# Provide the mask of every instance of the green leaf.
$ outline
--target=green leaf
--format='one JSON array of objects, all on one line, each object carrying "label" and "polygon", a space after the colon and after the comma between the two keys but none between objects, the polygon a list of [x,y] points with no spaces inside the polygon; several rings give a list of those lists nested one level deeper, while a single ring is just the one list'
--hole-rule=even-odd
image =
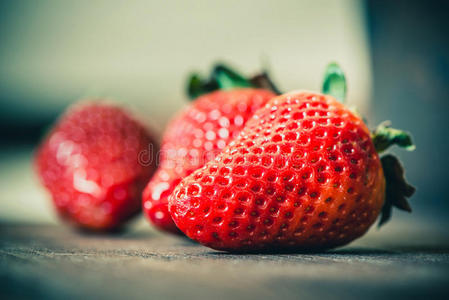
[{"label": "green leaf", "polygon": [[213,69],[209,78],[202,78],[200,74],[196,73],[191,74],[188,78],[186,92],[190,99],[194,99],[202,95],[219,89],[228,90],[236,88],[245,88],[250,87],[270,90],[277,94],[281,94],[271,79],[266,71],[256,75],[248,79],[230,68],[222,64],[217,64]]},{"label": "green leaf", "polygon": [[214,67],[211,78],[216,81],[220,89],[227,90],[237,88],[253,87],[249,80],[244,77],[235,71],[221,64],[219,64]]},{"label": "green leaf", "polygon": [[201,78],[199,74],[193,74],[189,76],[187,87],[187,93],[190,99],[191,98],[195,98],[199,96],[201,94],[202,82]]},{"label": "green leaf", "polygon": [[386,223],[391,218],[392,208],[394,207],[411,213],[412,210],[407,200],[409,198],[414,194],[415,188],[406,181],[404,174],[404,170],[398,158],[389,154],[382,157],[381,161],[386,183],[385,200],[382,208],[381,215],[378,225],[379,227]]},{"label": "green leaf", "polygon": [[205,94],[213,91],[219,88],[217,83],[213,81],[209,80],[206,80],[202,79],[200,75],[196,73],[190,75],[188,80],[187,83],[187,93],[190,99],[194,99],[203,94]]},{"label": "green leaf", "polygon": [[250,83],[255,87],[263,89],[270,90],[276,94],[279,95],[283,93],[277,88],[277,87],[271,79],[267,71],[264,71],[263,73],[257,74],[249,79]]},{"label": "green leaf", "polygon": [[397,145],[409,151],[413,151],[416,147],[413,143],[410,133],[399,129],[391,128],[390,122],[387,121],[383,122],[376,128],[372,134],[372,139],[376,150],[379,154],[393,145]]},{"label": "green leaf", "polygon": [[327,67],[325,73],[324,79],[322,87],[322,92],[325,94],[331,95],[339,101],[343,103],[345,102],[345,99],[347,90],[347,86],[345,76],[343,72],[339,66],[335,63],[330,63]]}]

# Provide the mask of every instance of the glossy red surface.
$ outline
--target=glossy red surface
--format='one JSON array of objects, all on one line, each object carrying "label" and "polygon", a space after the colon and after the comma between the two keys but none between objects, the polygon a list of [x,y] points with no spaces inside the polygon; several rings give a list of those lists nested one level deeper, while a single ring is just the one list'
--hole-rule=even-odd
[{"label": "glossy red surface", "polygon": [[36,159],[36,166],[42,182],[50,192],[58,212],[63,218],[80,227],[96,230],[112,230],[118,228],[128,219],[140,211],[141,207],[141,191],[155,169],[156,159],[139,161],[141,154],[154,155],[155,149],[148,151],[151,147],[155,147],[153,140],[143,126],[133,119],[124,111],[120,108],[101,103],[82,103],[74,106],[67,111],[44,140],[37,152]]},{"label": "glossy red surface", "polygon": [[258,89],[236,89],[228,91],[217,91],[198,98],[174,118],[167,128],[162,141],[160,160],[160,167],[145,189],[143,197],[143,206],[146,217],[158,228],[170,232],[179,232],[168,213],[168,197],[179,182],[185,177],[215,157],[231,141],[239,134],[248,119],[253,115],[255,111],[263,106],[276,95],[269,91]]},{"label": "glossy red surface", "polygon": [[367,128],[362,120],[330,96],[306,92],[297,92],[276,97],[256,113],[236,139],[227,146],[216,158],[181,181],[170,199],[169,209],[176,224],[187,236],[207,246],[220,250],[241,251],[267,249],[296,248],[302,249],[327,248],[345,244],[364,234],[377,217],[384,201],[385,182],[380,162]]}]

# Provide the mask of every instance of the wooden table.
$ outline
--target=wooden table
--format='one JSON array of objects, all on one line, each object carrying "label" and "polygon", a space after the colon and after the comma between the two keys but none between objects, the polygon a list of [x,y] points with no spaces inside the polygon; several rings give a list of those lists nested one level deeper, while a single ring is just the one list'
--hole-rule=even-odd
[{"label": "wooden table", "polygon": [[346,247],[324,253],[308,254],[279,254],[235,255],[213,251],[192,242],[185,238],[174,237],[150,230],[146,224],[116,236],[88,235],[73,231],[66,227],[51,225],[0,224],[0,299],[12,298],[107,299],[316,299],[449,299],[449,240],[446,227],[439,230],[429,226],[411,225],[412,219],[408,217],[406,222],[394,223],[380,230],[374,229],[366,236]]}]

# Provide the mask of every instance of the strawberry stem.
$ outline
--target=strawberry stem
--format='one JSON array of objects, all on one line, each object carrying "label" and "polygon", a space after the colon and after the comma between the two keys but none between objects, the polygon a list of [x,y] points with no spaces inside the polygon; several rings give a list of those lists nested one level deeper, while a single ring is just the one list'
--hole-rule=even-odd
[{"label": "strawberry stem", "polygon": [[376,150],[379,154],[384,151],[393,145],[397,145],[403,148],[408,151],[412,151],[416,148],[412,141],[411,135],[407,132],[399,129],[391,128],[391,124],[388,120],[379,124],[372,134],[372,139]]},{"label": "strawberry stem", "polygon": [[194,99],[203,94],[209,93],[213,91],[221,89],[224,90],[228,90],[238,88],[258,88],[270,90],[277,94],[281,93],[274,84],[268,75],[269,74],[265,71],[250,78],[246,78],[234,70],[222,64],[217,64],[213,69],[209,78],[205,79],[200,74],[196,73],[190,75],[187,84],[187,93],[190,99]]},{"label": "strawberry stem", "polygon": [[344,74],[338,64],[334,63],[330,63],[327,67],[325,73],[322,88],[322,92],[332,96],[342,103],[344,103],[346,95],[347,89],[346,79]]}]

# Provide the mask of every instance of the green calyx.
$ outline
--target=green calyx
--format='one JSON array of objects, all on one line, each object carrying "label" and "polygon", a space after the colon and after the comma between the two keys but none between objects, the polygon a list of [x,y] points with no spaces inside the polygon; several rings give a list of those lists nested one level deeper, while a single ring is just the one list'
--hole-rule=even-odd
[{"label": "green calyx", "polygon": [[218,83],[215,80],[203,79],[199,74],[195,73],[191,75],[190,76],[187,83],[187,93],[190,99],[194,99],[203,94],[211,92],[215,90],[219,89]]},{"label": "green calyx", "polygon": [[264,71],[259,74],[257,74],[250,78],[250,83],[255,87],[272,91],[273,92],[278,95],[282,94],[282,93],[277,87],[271,79],[267,71]]},{"label": "green calyx", "polygon": [[414,194],[415,188],[407,182],[404,176],[404,170],[398,158],[390,154],[382,156],[381,161],[386,182],[385,199],[378,225],[379,227],[386,223],[391,217],[393,206],[404,211],[411,212],[412,210],[410,205],[406,199],[410,197]]},{"label": "green calyx", "polygon": [[345,101],[347,89],[346,79],[344,74],[342,70],[337,63],[330,63],[326,69],[322,86],[322,93],[332,96],[342,103],[346,102]]},{"label": "green calyx", "polygon": [[411,135],[407,132],[399,129],[391,128],[390,122],[386,121],[380,124],[374,131],[372,134],[372,139],[377,152],[380,153],[384,151],[394,144],[408,151],[412,151],[416,148],[412,141]]},{"label": "green calyx", "polygon": [[190,99],[194,99],[201,95],[209,93],[216,90],[229,90],[239,88],[259,88],[271,90],[277,94],[281,94],[269,77],[266,71],[249,78],[243,76],[234,70],[222,64],[217,64],[213,68],[209,78],[204,78],[197,73],[192,74],[188,79],[187,88],[187,93]]},{"label": "green calyx", "polygon": [[212,72],[212,76],[216,81],[220,89],[224,90],[228,90],[238,88],[245,88],[252,87],[252,85],[248,79],[241,75],[237,72],[224,65],[216,65]]},{"label": "green calyx", "polygon": [[[407,200],[409,198],[414,194],[415,188],[406,181],[404,174],[404,170],[398,158],[390,154],[386,154],[381,157],[381,162],[386,182],[385,199],[378,225],[379,227],[386,223],[391,217],[393,207],[409,212],[411,212],[411,208]],[[413,151],[415,148],[410,134],[402,130],[391,128],[390,122],[387,121],[380,124],[372,133],[371,137],[377,152],[381,153],[390,147],[396,145],[409,151]]]}]

